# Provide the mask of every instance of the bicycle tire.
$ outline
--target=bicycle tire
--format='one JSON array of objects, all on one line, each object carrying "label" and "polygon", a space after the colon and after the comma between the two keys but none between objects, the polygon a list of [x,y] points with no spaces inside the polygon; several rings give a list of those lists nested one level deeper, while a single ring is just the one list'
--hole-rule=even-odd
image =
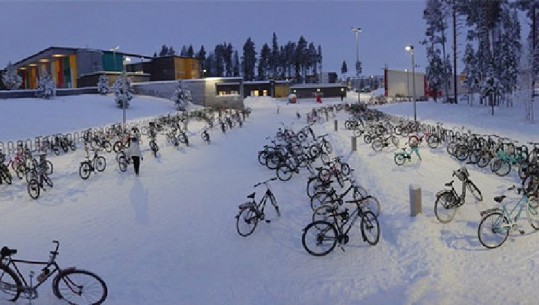
[{"label": "bicycle tire", "polygon": [[54,170],[54,167],[51,161],[50,160],[46,160],[44,161],[45,163],[45,169],[46,169],[45,171],[47,175],[49,175],[53,174]]},{"label": "bicycle tire", "polygon": [[419,145],[420,141],[419,137],[416,135],[411,135],[410,137],[409,135],[408,141],[408,145],[411,147]]},{"label": "bicycle tire", "polygon": [[434,207],[435,217],[442,223],[448,223],[452,221],[456,213],[458,198],[456,198],[452,191],[445,191],[438,195],[437,195]]},{"label": "bicycle tire", "polygon": [[528,198],[527,211],[527,217],[530,224],[535,230],[539,230],[539,200],[536,196],[532,196]]},{"label": "bicycle tire", "polygon": [[378,152],[382,151],[383,147],[384,147],[384,143],[380,140],[378,139],[374,139],[376,140],[373,140],[371,145],[373,150]]},{"label": "bicycle tire", "polygon": [[324,185],[322,181],[317,177],[310,177],[307,182],[307,194],[311,199],[316,193],[316,192],[320,191],[324,189]]},{"label": "bicycle tire", "polygon": [[79,168],[79,176],[84,180],[88,179],[91,173],[91,167],[88,161],[84,161],[86,162],[82,162]]},{"label": "bicycle tire", "polygon": [[118,160],[118,165],[121,172],[125,172],[127,168],[127,161],[125,157],[126,156],[120,156]]},{"label": "bicycle tire", "polygon": [[[302,238],[302,244],[305,250],[310,254],[314,256],[324,256],[331,252],[335,247],[337,243],[338,239],[338,235],[337,230],[334,225],[328,222],[324,221],[317,221],[309,224],[303,229]],[[314,240],[314,242],[311,246],[311,244]]]},{"label": "bicycle tire", "polygon": [[331,212],[335,207],[334,205],[330,203],[326,203],[326,204],[321,205],[314,210],[312,214],[312,222],[322,221],[332,223],[334,222],[334,218],[332,216]]},{"label": "bicycle tire", "polygon": [[111,143],[107,140],[105,140],[105,141],[101,143],[102,148],[107,152],[112,152],[112,148],[113,150]]},{"label": "bicycle tire", "polygon": [[43,182],[44,182],[50,187],[52,188],[53,187],[53,183],[49,176],[45,174],[42,176]]},{"label": "bicycle tire", "polygon": [[236,225],[237,231],[240,236],[247,237],[253,233],[258,223],[258,218],[257,214],[255,210],[251,208],[242,209],[236,217],[237,221],[236,220]]},{"label": "bicycle tire", "polygon": [[539,176],[533,175],[529,175],[524,179],[522,183],[522,187],[524,191],[528,196],[533,195],[537,197],[539,196]]},{"label": "bicycle tire", "polygon": [[10,268],[0,263],[0,299],[5,301],[14,302],[18,299],[23,289],[21,288],[22,284],[21,280],[19,278],[14,271]]},{"label": "bicycle tire", "polygon": [[439,140],[438,136],[432,134],[428,136],[426,140],[428,145],[430,148],[434,149],[438,147],[440,143],[440,138]]},{"label": "bicycle tire", "polygon": [[39,198],[41,188],[37,180],[33,179],[29,181],[27,185],[27,191],[30,196],[32,199],[36,199]]},{"label": "bicycle tire", "polygon": [[492,158],[490,154],[491,153],[486,152],[482,152],[479,157],[478,159],[477,166],[481,168],[483,168],[487,166],[490,162]]},{"label": "bicycle tire", "polygon": [[[503,225],[508,225],[509,223],[508,219],[500,212],[493,212],[483,217],[478,227],[478,237],[480,242],[483,246],[487,248],[492,249],[496,248],[502,245],[506,240],[509,234],[509,229],[501,227]],[[489,238],[488,233],[492,233],[496,237]],[[492,242],[488,242],[492,239]]]},{"label": "bicycle tire", "polygon": [[405,163],[405,158],[403,154],[399,153],[394,156],[394,161],[396,165],[401,166]]},{"label": "bicycle tire", "polygon": [[499,163],[495,165],[492,166],[497,170],[494,170],[494,173],[499,176],[506,176],[511,170],[511,164],[508,162],[504,161],[500,159],[498,159],[493,163]]},{"label": "bicycle tire", "polygon": [[380,228],[378,220],[374,213],[370,211],[366,211],[368,212],[363,213],[361,220],[361,232],[364,240],[371,245],[375,245],[378,243],[380,236]]},{"label": "bicycle tire", "polygon": [[4,181],[9,185],[13,184],[12,183],[12,177],[9,171],[9,169],[6,170],[8,171],[4,171],[0,172],[0,185],[2,181]]},{"label": "bicycle tire", "polygon": [[310,202],[311,208],[313,211],[320,206],[324,204],[332,202],[333,200],[332,196],[327,192],[325,191],[320,191],[316,193],[311,198]]},{"label": "bicycle tire", "polygon": [[364,199],[360,204],[362,205],[361,210],[365,212],[368,211],[372,212],[378,218],[381,212],[381,206],[377,198],[372,196],[371,197]]},{"label": "bicycle tire", "polygon": [[95,165],[95,169],[99,172],[103,172],[105,170],[106,166],[106,159],[102,156],[98,156]]},{"label": "bicycle tire", "polygon": [[467,181],[466,183],[466,187],[475,198],[478,201],[482,201],[483,199],[482,193],[481,192],[475,184],[471,181]]},{"label": "bicycle tire", "polygon": [[350,175],[351,171],[351,169],[349,165],[350,164],[345,163],[341,163],[340,166],[340,170],[343,175],[346,176]]},{"label": "bicycle tire", "polygon": [[282,181],[286,181],[290,180],[293,174],[294,170],[289,167],[289,166],[285,164],[282,164],[278,166],[276,170],[276,175],[278,179]]},{"label": "bicycle tire", "polygon": [[61,271],[55,278],[53,284],[53,290],[55,295],[60,299],[62,299],[72,305],[100,305],[105,301],[108,295],[108,289],[106,283],[97,275],[88,271],[80,269],[71,268]]}]

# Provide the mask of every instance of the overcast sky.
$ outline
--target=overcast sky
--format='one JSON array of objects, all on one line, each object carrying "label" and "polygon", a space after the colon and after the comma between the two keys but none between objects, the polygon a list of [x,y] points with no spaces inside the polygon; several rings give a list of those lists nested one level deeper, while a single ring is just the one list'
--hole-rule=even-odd
[{"label": "overcast sky", "polygon": [[418,43],[424,37],[425,25],[422,15],[425,4],[425,0],[372,0],[338,1],[334,0],[274,1],[251,0],[235,1],[224,0],[172,1],[149,0],[129,1],[122,0],[108,1],[71,0],[67,1],[50,1],[0,0],[0,66],[4,67],[10,61],[14,63],[51,46],[108,49],[118,45],[121,51],[149,56],[160,50],[163,44],[174,47],[178,54],[183,45],[192,45],[197,52],[203,44],[207,52],[220,43],[231,43],[241,56],[244,43],[249,37],[254,41],[257,53],[265,42],[271,45],[272,33],[276,33],[279,45],[283,45],[290,41],[297,42],[302,35],[306,40],[322,47],[323,59],[323,71],[340,73],[342,62],[346,61],[349,74],[355,74],[356,47],[355,35],[350,27],[361,27],[362,31],[359,37],[359,57],[363,64],[363,75],[381,75],[383,67],[387,65],[391,69],[411,69],[411,56],[403,48],[408,44],[415,45],[415,60],[419,71],[425,71],[425,48]]}]

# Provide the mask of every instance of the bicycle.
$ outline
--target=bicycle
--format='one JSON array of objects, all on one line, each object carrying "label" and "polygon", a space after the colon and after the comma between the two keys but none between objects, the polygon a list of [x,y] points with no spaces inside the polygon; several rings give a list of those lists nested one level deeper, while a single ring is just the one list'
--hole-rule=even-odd
[{"label": "bicycle", "polygon": [[[535,230],[539,230],[539,199],[534,196],[527,193],[521,188],[517,188],[517,194],[524,194],[510,211],[502,202],[507,197],[504,195],[494,197],[494,201],[502,205],[501,210],[499,207],[490,209],[480,212],[482,218],[478,228],[478,237],[481,244],[485,247],[491,249],[501,246],[506,240],[510,232],[518,230],[522,236],[525,232],[518,228],[518,221],[524,208],[526,208],[526,212],[529,223]],[[514,190],[516,186],[513,186],[507,190]]]},{"label": "bicycle", "polygon": [[[17,259],[13,259],[12,256],[17,253],[17,249],[10,249],[4,246],[0,251],[0,296],[3,300],[14,302],[20,297],[25,298],[30,300],[39,298],[37,290],[42,284],[56,273],[53,279],[52,286],[53,293],[58,299],[62,299],[66,301],[70,304],[101,304],[106,300],[108,293],[108,289],[105,283],[99,276],[92,272],[74,267],[62,269],[55,260],[58,255],[59,242],[55,240],[53,242],[56,246],[54,250],[50,252],[50,256],[48,261],[37,261]],[[18,264],[45,266],[41,269],[41,273],[36,277],[37,283],[33,282],[35,272],[30,271],[28,281],[19,269]]]},{"label": "bicycle", "polygon": [[38,168],[31,171],[33,173],[30,179],[27,184],[27,191],[32,199],[37,199],[40,195],[41,189],[45,190],[44,183],[48,185],[49,187],[53,188],[53,183],[47,173],[42,167],[38,167]]},{"label": "bicycle", "polygon": [[411,163],[412,154],[413,152],[417,156],[420,161],[422,160],[420,155],[418,146],[417,144],[414,146],[410,146],[410,150],[406,152],[406,147],[402,148],[402,150],[395,153],[394,158],[394,162],[399,166],[403,165],[406,161],[410,161]]},{"label": "bicycle", "polygon": [[203,141],[209,144],[210,144],[210,136],[207,130],[209,128],[204,128],[202,132],[201,133],[201,137]]},{"label": "bicycle", "polygon": [[106,159],[102,156],[98,156],[98,150],[94,150],[94,156],[90,160],[88,148],[85,144],[86,155],[87,153],[86,160],[81,162],[79,169],[79,176],[84,180],[88,179],[92,171],[93,172],[101,172],[105,170],[106,166]]},{"label": "bicycle", "polygon": [[344,245],[349,242],[349,232],[359,217],[361,217],[361,221],[360,226],[363,240],[371,245],[375,245],[379,242],[380,232],[379,223],[375,214],[371,210],[363,211],[361,207],[361,201],[367,199],[368,196],[361,199],[346,201],[348,203],[354,203],[356,207],[350,213],[347,207],[342,211],[338,211],[338,205],[325,205],[318,208],[318,210],[324,209],[328,216],[327,220],[332,219],[332,221],[321,220],[313,221],[303,229],[302,240],[302,244],[305,250],[310,254],[314,256],[323,256],[328,254],[335,248],[338,242],[344,252]]},{"label": "bicycle", "polygon": [[444,184],[446,187],[451,188],[440,191],[436,195],[436,199],[434,207],[434,211],[437,219],[442,223],[448,223],[453,219],[457,208],[461,206],[465,203],[466,189],[468,189],[477,201],[482,201],[483,197],[481,192],[478,188],[469,178],[469,173],[466,167],[463,167],[453,172],[452,176],[456,176],[462,183],[462,190],[459,196],[453,186],[454,180]]},{"label": "bicycle", "polygon": [[266,224],[271,222],[271,220],[265,218],[264,210],[265,206],[268,201],[273,205],[278,216],[280,217],[280,211],[275,197],[270,188],[269,182],[278,179],[274,177],[270,179],[253,185],[255,188],[263,184],[266,186],[266,190],[261,200],[257,203],[255,199],[255,191],[246,197],[251,200],[243,204],[239,205],[239,213],[235,216],[236,220],[236,226],[238,234],[244,237],[251,235],[254,231],[259,221],[259,220],[265,220]]}]

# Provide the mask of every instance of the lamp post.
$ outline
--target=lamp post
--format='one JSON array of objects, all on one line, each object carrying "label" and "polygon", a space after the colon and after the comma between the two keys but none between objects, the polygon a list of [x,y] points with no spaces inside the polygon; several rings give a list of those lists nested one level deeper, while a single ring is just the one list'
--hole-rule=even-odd
[{"label": "lamp post", "polygon": [[356,68],[357,84],[358,104],[360,103],[360,81],[359,77],[361,72],[361,64],[359,60],[359,34],[362,30],[361,28],[357,27],[352,27],[352,32],[355,33],[356,41]]},{"label": "lamp post", "polygon": [[111,70],[116,71],[116,51],[119,50],[120,47],[119,46],[115,46],[115,47],[109,50],[113,52],[113,69]]},{"label": "lamp post", "polygon": [[122,87],[123,91],[122,104],[123,119],[122,121],[123,125],[123,129],[125,130],[126,120],[126,114],[127,94],[127,86],[126,65],[130,63],[130,58],[128,57],[124,57],[123,61],[122,78]]},{"label": "lamp post", "polygon": [[414,52],[414,46],[412,45],[407,45],[405,48],[406,51],[411,53],[412,73],[412,82],[413,90],[412,88],[413,100],[413,106],[414,118],[414,122],[418,121],[417,120],[416,105],[416,98],[415,79],[415,71]]}]

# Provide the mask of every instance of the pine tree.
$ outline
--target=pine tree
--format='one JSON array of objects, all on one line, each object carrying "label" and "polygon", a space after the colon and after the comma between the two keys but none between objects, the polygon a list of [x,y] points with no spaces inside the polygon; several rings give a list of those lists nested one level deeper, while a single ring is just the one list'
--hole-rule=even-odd
[{"label": "pine tree", "polygon": [[242,66],[243,78],[248,81],[253,81],[255,78],[256,55],[255,47],[254,43],[249,36],[243,47]]},{"label": "pine tree", "polygon": [[192,102],[192,98],[190,90],[188,90],[183,81],[179,81],[178,83],[178,87],[174,92],[171,98],[171,99],[175,104],[177,110],[180,111],[185,111],[189,106]]},{"label": "pine tree", "polygon": [[271,51],[268,45],[269,44],[264,44],[261,49],[259,58],[258,63],[258,79],[261,80],[267,80],[267,76],[268,74]]},{"label": "pine tree", "polygon": [[346,75],[348,71],[348,70],[347,66],[346,61],[343,61],[341,68],[341,74],[343,75],[343,79],[346,79]]},{"label": "pine tree", "polygon": [[36,91],[36,96],[40,98],[46,99],[50,99],[51,97],[56,96],[56,85],[54,81],[46,71],[44,71],[41,75],[38,82],[38,87]]},{"label": "pine tree", "polygon": [[274,31],[272,38],[272,43],[271,54],[269,62],[269,66],[270,72],[272,78],[275,79],[278,77],[279,73],[280,60],[279,47],[277,37],[275,32]]},{"label": "pine tree", "polygon": [[126,76],[121,76],[123,77],[118,78],[113,85],[113,89],[115,97],[115,101],[118,107],[121,108],[128,108],[130,100],[133,98],[132,91],[133,93],[132,84],[131,86],[132,80]]},{"label": "pine tree", "polygon": [[109,93],[110,89],[108,84],[109,80],[107,75],[103,74],[104,75],[100,75],[97,85],[98,93],[102,95],[105,95]]},{"label": "pine tree", "polygon": [[194,50],[192,45],[189,45],[187,52],[187,57],[192,58],[194,58]]},{"label": "pine tree", "polygon": [[237,51],[238,50],[234,50],[233,61],[232,59],[233,72],[233,76],[235,77],[239,77],[240,75],[240,64],[239,55]]},{"label": "pine tree", "polygon": [[2,74],[2,81],[4,85],[8,90],[12,90],[17,89],[21,86],[22,82],[22,77],[18,75],[16,70],[14,66],[9,62],[6,68],[6,70],[4,74]]}]

